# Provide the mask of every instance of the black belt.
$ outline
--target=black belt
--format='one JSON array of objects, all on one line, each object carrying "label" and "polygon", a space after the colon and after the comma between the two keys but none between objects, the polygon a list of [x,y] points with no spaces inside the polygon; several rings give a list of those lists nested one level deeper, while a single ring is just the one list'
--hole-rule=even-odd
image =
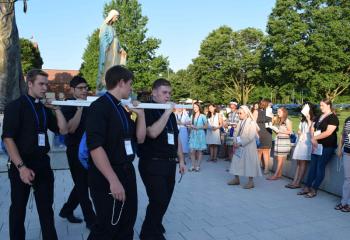
[{"label": "black belt", "polygon": [[158,161],[165,161],[174,162],[178,162],[178,159],[174,157],[157,158],[153,157],[152,157],[151,160]]}]

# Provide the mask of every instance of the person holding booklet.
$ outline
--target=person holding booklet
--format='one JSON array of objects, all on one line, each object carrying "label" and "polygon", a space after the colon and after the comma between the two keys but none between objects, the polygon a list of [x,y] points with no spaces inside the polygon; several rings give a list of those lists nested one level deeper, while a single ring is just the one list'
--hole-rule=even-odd
[{"label": "person holding booklet", "polygon": [[276,133],[276,135],[274,147],[274,156],[276,157],[277,165],[276,170],[274,175],[272,176],[267,177],[267,180],[277,180],[281,178],[282,177],[283,165],[285,161],[287,158],[288,154],[290,154],[291,146],[290,135],[292,132],[292,122],[288,117],[288,112],[286,108],[282,107],[278,109],[277,114],[277,118],[275,122],[276,126],[270,126],[270,128],[274,130]]},{"label": "person holding booklet", "polygon": [[300,195],[304,195],[308,198],[312,198],[317,195],[317,191],[323,180],[325,175],[325,169],[328,162],[329,162],[337,147],[337,135],[336,133],[339,125],[339,121],[336,115],[332,111],[332,102],[328,99],[323,99],[320,103],[320,107],[322,115],[316,118],[311,129],[311,137],[312,147],[311,162],[309,167],[307,181],[303,190],[297,194]]},{"label": "person holding booklet", "polygon": [[254,187],[253,177],[261,176],[261,170],[259,164],[256,141],[255,140],[257,129],[259,129],[248,107],[246,106],[241,106],[238,111],[238,113],[240,120],[238,124],[238,128],[235,135],[234,146],[236,149],[233,156],[230,169],[230,173],[234,175],[234,178],[228,182],[228,185],[239,185],[240,181],[239,176],[247,176],[249,180],[243,187],[245,189],[250,189]]},{"label": "person holding booklet", "polygon": [[313,112],[309,105],[310,104],[304,104],[302,111],[301,110],[302,116],[301,121],[298,128],[298,141],[296,145],[295,149],[293,153],[292,159],[297,161],[297,166],[294,178],[292,183],[285,185],[286,188],[295,189],[301,187],[301,182],[303,179],[307,168],[307,164],[311,159],[311,152],[312,148],[310,130],[312,123],[314,117]]}]

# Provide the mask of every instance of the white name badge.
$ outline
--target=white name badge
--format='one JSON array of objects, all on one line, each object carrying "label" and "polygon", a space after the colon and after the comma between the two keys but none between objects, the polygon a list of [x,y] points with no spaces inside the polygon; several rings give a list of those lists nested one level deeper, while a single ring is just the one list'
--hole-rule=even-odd
[{"label": "white name badge", "polygon": [[350,132],[348,135],[348,139],[350,140]]},{"label": "white name badge", "polygon": [[322,131],[318,130],[314,132],[314,136],[317,136],[321,134],[321,132]]},{"label": "white name badge", "polygon": [[269,126],[269,123],[265,123],[265,128],[269,128],[270,124]]},{"label": "white name badge", "polygon": [[323,148],[322,144],[318,144],[317,147],[313,153],[316,155],[320,155],[318,156],[322,155],[323,149]]},{"label": "white name badge", "polygon": [[131,140],[124,140],[125,150],[127,155],[129,156],[134,154],[133,151]]},{"label": "white name badge", "polygon": [[175,143],[174,134],[172,133],[167,133],[168,143],[170,145],[174,145]]},{"label": "white name badge", "polygon": [[43,147],[45,147],[45,134],[43,133],[39,133],[38,136],[38,146]]},{"label": "white name badge", "polygon": [[238,144],[241,143],[241,139],[240,136],[237,136],[236,140]]}]

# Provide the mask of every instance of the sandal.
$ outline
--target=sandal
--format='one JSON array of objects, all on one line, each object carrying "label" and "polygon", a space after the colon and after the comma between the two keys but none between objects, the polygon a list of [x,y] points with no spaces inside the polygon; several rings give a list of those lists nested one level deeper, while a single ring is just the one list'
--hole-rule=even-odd
[{"label": "sandal", "polygon": [[308,193],[303,197],[308,198],[313,198],[317,196],[317,192],[312,191]]},{"label": "sandal", "polygon": [[187,170],[190,172],[195,171],[195,169],[196,168],[192,167]]},{"label": "sandal", "polygon": [[337,210],[341,210],[345,207],[348,207],[347,203],[346,205],[343,205],[340,203],[336,205],[334,209]]},{"label": "sandal", "polygon": [[299,185],[292,185],[288,188],[293,189],[298,189],[302,187]]},{"label": "sandal", "polygon": [[265,179],[267,180],[278,180],[282,177],[272,176],[270,176]]},{"label": "sandal", "polygon": [[350,212],[350,208],[349,205],[344,205],[342,209],[340,209],[340,211],[345,212]]},{"label": "sandal", "polygon": [[286,185],[285,184],[285,188],[292,188],[290,187],[295,186],[291,183],[290,183]]},{"label": "sandal", "polygon": [[298,192],[297,195],[305,195],[311,192],[307,191],[301,190],[303,191]]}]

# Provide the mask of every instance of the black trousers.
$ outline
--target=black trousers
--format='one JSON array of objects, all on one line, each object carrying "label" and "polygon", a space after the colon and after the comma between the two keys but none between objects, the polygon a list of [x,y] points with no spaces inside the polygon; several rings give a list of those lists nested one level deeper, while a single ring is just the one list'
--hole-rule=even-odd
[{"label": "black trousers", "polygon": [[74,186],[71,192],[67,201],[61,210],[63,214],[73,214],[73,212],[77,207],[80,204],[84,217],[85,222],[89,225],[92,225],[95,221],[95,213],[93,209],[92,204],[89,197],[88,182],[88,171],[83,167],[79,161],[78,156],[79,146],[68,146],[66,153],[72,177],[74,184]]},{"label": "black trousers", "polygon": [[139,162],[139,168],[140,174],[146,189],[147,194],[149,199],[149,203],[147,207],[146,214],[142,227],[140,235],[140,239],[145,240],[164,240],[165,238],[162,232],[163,228],[162,223],[163,218],[166,212],[168,207],[174,190],[176,173],[176,161],[156,160],[141,158]]},{"label": "black trousers", "polygon": [[88,238],[88,240],[133,240],[134,232],[133,228],[135,224],[137,213],[137,189],[135,172],[134,167],[131,162],[113,167],[114,170],[124,188],[126,195],[126,200],[124,204],[120,219],[117,225],[112,225],[112,221],[116,224],[121,208],[121,202],[115,200],[114,217],[113,213],[114,198],[110,194],[110,185],[104,176],[93,165],[89,171],[89,183],[91,196],[96,210],[96,224],[92,229]]},{"label": "black trousers", "polygon": [[[35,173],[35,178],[33,183],[34,195],[41,227],[43,240],[57,240],[57,235],[54,223],[54,215],[52,205],[53,205],[54,187],[54,178],[52,170],[49,167],[38,170],[33,170]],[[9,224],[10,240],[25,240],[25,229],[24,225],[26,213],[26,208],[29,197],[30,196],[31,186],[23,183],[19,176],[19,172],[15,166],[12,163],[9,172],[9,176],[11,188],[11,204],[9,212]]]}]

